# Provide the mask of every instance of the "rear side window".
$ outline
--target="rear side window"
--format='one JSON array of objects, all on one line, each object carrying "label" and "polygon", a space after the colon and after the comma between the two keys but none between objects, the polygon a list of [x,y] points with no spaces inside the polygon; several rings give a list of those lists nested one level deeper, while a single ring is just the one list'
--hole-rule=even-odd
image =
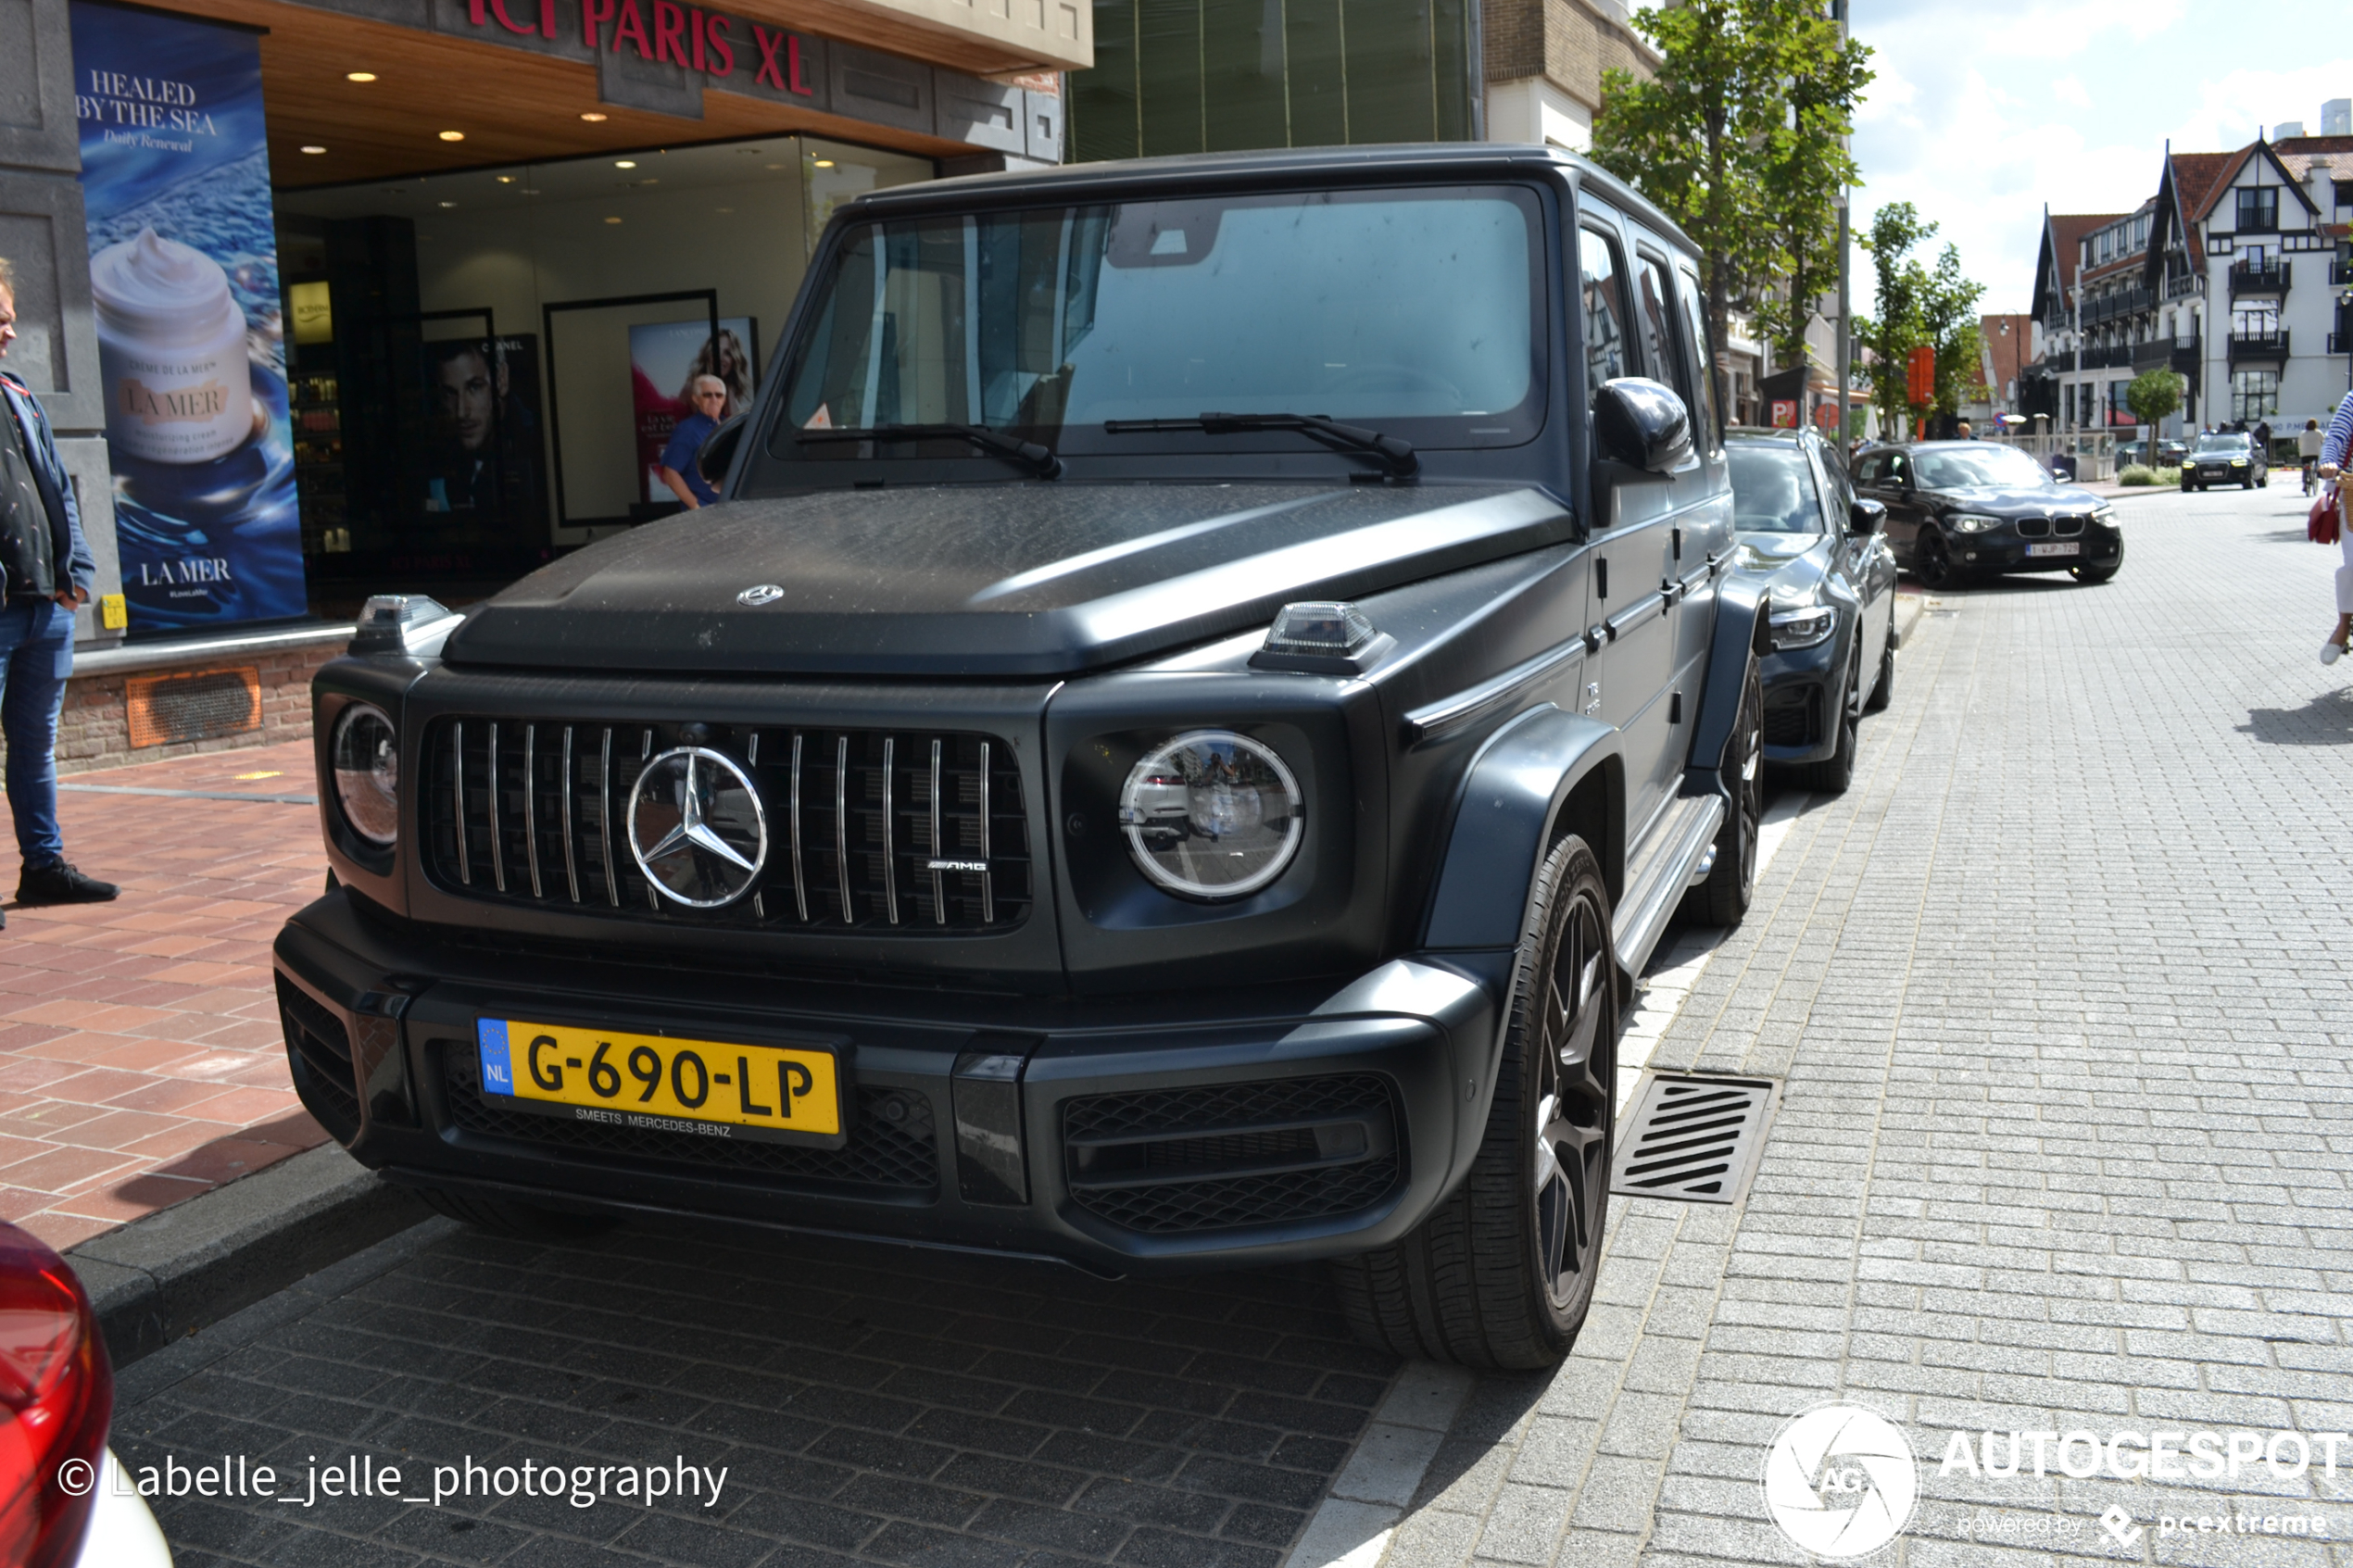
[{"label": "rear side window", "polygon": [[1676,298],[1664,264],[1648,256],[1638,256],[1638,325],[1652,375],[1676,389],[1697,421],[1699,418],[1698,406],[1694,403],[1688,364],[1677,347]]},{"label": "rear side window", "polygon": [[1581,279],[1581,316],[1589,395],[1605,382],[1632,373],[1628,313],[1616,245],[1603,233],[1591,229],[1579,230]]},{"label": "rear side window", "polygon": [[1721,446],[1722,435],[1719,410],[1721,404],[1718,383],[1720,372],[1709,336],[1696,276],[1692,270],[1678,269],[1685,326],[1695,366],[1705,371],[1695,376],[1697,398],[1692,402],[1695,437],[1704,432],[1711,446]]}]

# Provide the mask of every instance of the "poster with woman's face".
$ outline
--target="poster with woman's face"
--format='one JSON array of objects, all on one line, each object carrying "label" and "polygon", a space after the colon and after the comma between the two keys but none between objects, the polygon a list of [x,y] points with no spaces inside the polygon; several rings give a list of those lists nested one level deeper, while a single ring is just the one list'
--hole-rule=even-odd
[{"label": "poster with woman's face", "polygon": [[661,458],[679,421],[696,412],[690,400],[694,383],[704,374],[716,375],[727,388],[727,398],[721,420],[749,410],[757,387],[755,318],[722,318],[717,341],[712,341],[708,316],[686,321],[636,325],[629,328],[633,377],[633,403],[643,500],[669,501],[673,495],[657,475]]}]

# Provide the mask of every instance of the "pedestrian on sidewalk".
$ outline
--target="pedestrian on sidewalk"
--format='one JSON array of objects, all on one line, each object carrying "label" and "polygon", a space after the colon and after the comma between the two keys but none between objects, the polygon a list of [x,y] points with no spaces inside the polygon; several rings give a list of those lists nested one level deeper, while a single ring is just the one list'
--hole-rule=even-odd
[{"label": "pedestrian on sidewalk", "polygon": [[[2338,616],[2336,628],[2319,654],[2323,665],[2334,664],[2346,651],[2348,636],[2353,634],[2353,530],[2344,529],[2342,484],[2337,485],[2340,525],[2339,544],[2345,560],[2335,573],[2335,593]],[[2319,457],[2318,474],[2325,482],[2338,482],[2353,440],[2353,392],[2348,392],[2339,406],[2324,433]]]},{"label": "pedestrian on sidewalk", "polygon": [[[0,420],[0,733],[6,744],[5,781],[22,862],[16,899],[19,906],[90,902],[115,898],[118,886],[86,876],[66,861],[57,819],[55,744],[67,678],[71,673],[75,606],[88,602],[95,568],[80,523],[76,498],[40,403],[22,383],[0,370],[0,396],[7,416]],[[17,334],[13,273],[6,258],[0,256],[0,359]]]},{"label": "pedestrian on sidewalk", "polygon": [[2307,426],[2297,436],[2303,483],[2303,494],[2309,495],[2317,484],[2317,467],[2324,437],[2317,420],[2308,419]]}]

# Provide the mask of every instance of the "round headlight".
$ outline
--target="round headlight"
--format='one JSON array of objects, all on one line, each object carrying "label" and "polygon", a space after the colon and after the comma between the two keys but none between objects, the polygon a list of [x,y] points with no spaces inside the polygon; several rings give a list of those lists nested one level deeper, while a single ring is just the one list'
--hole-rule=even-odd
[{"label": "round headlight", "polygon": [[345,819],[360,837],[382,847],[396,843],[397,827],[398,775],[397,742],[393,724],[385,713],[371,705],[354,704],[338,716],[333,736],[332,763],[337,796]]},{"label": "round headlight", "polygon": [[1291,771],[1271,748],[1247,737],[1225,731],[1196,731],[1178,735],[1146,755],[1132,770],[1122,791],[1118,816],[1137,863],[1150,880],[1168,891],[1197,898],[1227,899],[1251,894],[1275,881],[1295,855],[1302,836],[1302,797]]}]

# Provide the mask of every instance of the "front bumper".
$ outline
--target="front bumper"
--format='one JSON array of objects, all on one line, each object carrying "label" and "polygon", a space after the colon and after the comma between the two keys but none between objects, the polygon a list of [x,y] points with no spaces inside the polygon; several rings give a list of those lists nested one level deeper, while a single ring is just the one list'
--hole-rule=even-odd
[{"label": "front bumper", "polygon": [[[1975,574],[2062,571],[2083,566],[2098,567],[2116,563],[2121,552],[2121,533],[2112,526],[2087,525],[2078,536],[2025,539],[2007,527],[1976,535],[1953,533],[1947,542],[1954,563],[1963,571]],[[2031,546],[2076,543],[2080,552],[2072,556],[2030,555]]]},{"label": "front bumper", "polygon": [[1853,628],[1842,611],[1841,622],[1831,636],[1813,647],[1772,652],[1759,661],[1760,677],[1764,690],[1764,758],[1769,765],[1795,765],[1825,760],[1836,748],[1838,729],[1835,720],[1845,698],[1844,677]]},{"label": "front bumper", "polygon": [[[339,890],[290,920],[273,947],[292,1073],[304,1104],[359,1160],[395,1180],[577,1210],[670,1214],[1055,1258],[1102,1273],[1220,1267],[1347,1254],[1395,1241],[1418,1223],[1466,1171],[1491,1098],[1498,983],[1475,962],[1397,960],[1351,983],[1103,1001],[807,982],[473,945],[376,915]],[[643,1132],[515,1112],[480,1092],[474,1063],[475,1021],[491,1016],[744,1043],[825,1038],[838,1044],[848,1143],[833,1149]]]}]

